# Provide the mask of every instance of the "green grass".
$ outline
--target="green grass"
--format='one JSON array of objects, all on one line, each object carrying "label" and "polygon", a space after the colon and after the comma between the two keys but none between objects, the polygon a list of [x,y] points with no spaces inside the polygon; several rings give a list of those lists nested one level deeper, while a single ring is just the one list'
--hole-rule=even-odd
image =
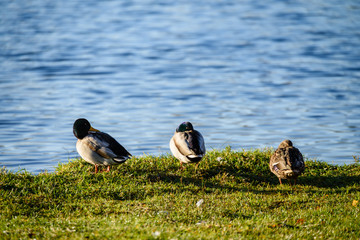
[{"label": "green grass", "polygon": [[[237,239],[360,239],[360,164],[337,166],[318,161],[306,160],[306,172],[298,178],[298,185],[291,186],[286,182],[279,186],[278,179],[268,170],[268,162],[273,150],[267,149],[244,151],[232,151],[229,147],[221,151],[215,150],[208,152],[195,173],[195,165],[188,165],[184,171],[179,171],[179,162],[170,155],[134,157],[123,164],[113,168],[110,173],[91,174],[94,168],[80,159],[75,159],[66,164],[60,164],[54,173],[45,173],[34,175],[24,171],[15,173],[2,169],[0,175],[0,239]],[[197,203],[202,198],[203,202],[198,208]]]}]

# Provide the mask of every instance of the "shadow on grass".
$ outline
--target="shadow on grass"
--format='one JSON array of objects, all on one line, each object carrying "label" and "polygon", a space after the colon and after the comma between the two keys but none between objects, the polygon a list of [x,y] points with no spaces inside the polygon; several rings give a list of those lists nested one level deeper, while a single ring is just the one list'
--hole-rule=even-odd
[{"label": "shadow on grass", "polygon": [[[266,193],[271,194],[275,192],[291,192],[291,189],[258,190],[254,189],[259,186],[275,186],[279,185],[278,178],[265,168],[263,168],[255,172],[245,167],[237,168],[227,165],[222,166],[216,166],[212,168],[198,170],[197,174],[191,176],[190,172],[195,168],[188,169],[184,171],[179,171],[175,168],[169,169],[169,171],[159,170],[146,171],[149,181],[154,182],[160,181],[180,185],[178,186],[192,184],[200,188],[204,189],[205,192],[213,192],[213,189],[217,189],[231,191],[238,191]],[[312,186],[320,188],[336,189],[354,186],[358,187],[360,180],[360,176],[350,176],[345,173],[338,172],[333,175],[324,176],[307,175],[305,171],[304,175],[298,176],[297,185],[304,186]],[[234,178],[232,183],[225,181],[217,180],[217,177],[223,175]],[[284,180],[282,185],[291,185],[288,181]]]},{"label": "shadow on grass", "polygon": [[305,176],[299,177],[299,178],[298,182],[303,185],[316,186],[314,187],[325,188],[343,188],[352,186],[359,185],[360,181],[360,177],[358,176],[339,175],[337,176]]},{"label": "shadow on grass", "polygon": [[[274,190],[258,190],[242,185],[246,182],[253,186],[256,186],[264,183],[264,178],[250,174],[230,174],[222,169],[218,169],[210,171],[200,171],[192,176],[189,176],[189,172],[154,170],[152,171],[136,172],[140,175],[146,174],[148,181],[152,183],[168,183],[177,186],[176,190],[172,189],[163,189],[162,191],[169,193],[180,192],[190,192],[194,194],[201,192],[208,193],[212,193],[217,190],[229,192],[239,192],[237,191],[248,192],[265,193],[271,194],[281,192],[291,192],[291,189],[285,190],[286,189]],[[224,175],[232,179],[232,181],[222,180],[215,179],[217,176],[221,176]],[[274,181],[270,185],[276,185],[277,178]]]}]

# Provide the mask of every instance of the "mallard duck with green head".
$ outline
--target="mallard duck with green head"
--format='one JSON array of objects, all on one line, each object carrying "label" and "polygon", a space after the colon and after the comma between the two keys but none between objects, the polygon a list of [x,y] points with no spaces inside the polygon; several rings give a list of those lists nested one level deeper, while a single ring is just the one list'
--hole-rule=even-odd
[{"label": "mallard duck with green head", "polygon": [[195,163],[199,164],[206,152],[204,139],[200,132],[194,130],[193,125],[189,122],[184,122],[179,125],[170,141],[170,149],[174,157],[175,157],[180,161],[181,169],[183,168],[182,163]]},{"label": "mallard duck with green head", "polygon": [[305,164],[301,152],[297,148],[293,146],[293,143],[289,140],[283,140],[279,146],[270,159],[269,165],[271,172],[275,174],[278,178],[281,185],[282,183],[281,179],[293,179],[295,185],[298,176],[303,173],[305,168]]},{"label": "mallard duck with green head", "polygon": [[110,170],[110,166],[120,164],[124,162],[131,157],[131,154],[120,144],[112,137],[108,134],[95,129],[90,125],[89,121],[83,118],[75,120],[73,127],[73,132],[75,136],[78,140],[76,144],[76,148],[80,156],[87,162],[95,166],[95,173],[99,172],[98,171],[98,166],[107,166],[107,172],[111,171]]}]

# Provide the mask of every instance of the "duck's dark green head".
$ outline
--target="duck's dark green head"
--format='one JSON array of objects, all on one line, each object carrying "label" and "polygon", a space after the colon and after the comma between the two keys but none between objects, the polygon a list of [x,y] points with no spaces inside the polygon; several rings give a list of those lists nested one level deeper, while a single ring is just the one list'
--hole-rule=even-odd
[{"label": "duck's dark green head", "polygon": [[91,131],[100,131],[91,127],[91,125],[87,119],[82,118],[75,120],[73,127],[73,132],[76,138],[81,139],[88,135],[88,132]]},{"label": "duck's dark green head", "polygon": [[176,130],[176,132],[183,132],[187,131],[194,130],[192,124],[189,122],[183,122]]}]

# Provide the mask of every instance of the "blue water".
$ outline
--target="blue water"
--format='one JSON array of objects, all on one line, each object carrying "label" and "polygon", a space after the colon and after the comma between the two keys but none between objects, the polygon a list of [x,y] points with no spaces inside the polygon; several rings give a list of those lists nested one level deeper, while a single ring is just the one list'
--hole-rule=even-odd
[{"label": "blue water", "polygon": [[94,127],[112,135],[134,155],[151,154],[157,155],[169,152],[168,142],[177,126],[184,121],[191,121],[196,129],[202,132],[208,149],[230,146],[234,149],[276,147],[285,138],[290,138],[305,156],[336,164],[349,164],[354,162],[353,155],[360,156],[360,2],[335,0],[242,1],[211,0],[201,1],[152,1],[148,0],[128,1],[84,1],[22,0],[0,1],[0,164],[12,170],[26,169],[36,174],[45,170],[53,171],[57,164],[78,156],[75,147],[76,138],[72,135],[72,124],[79,117],[86,117]]}]

